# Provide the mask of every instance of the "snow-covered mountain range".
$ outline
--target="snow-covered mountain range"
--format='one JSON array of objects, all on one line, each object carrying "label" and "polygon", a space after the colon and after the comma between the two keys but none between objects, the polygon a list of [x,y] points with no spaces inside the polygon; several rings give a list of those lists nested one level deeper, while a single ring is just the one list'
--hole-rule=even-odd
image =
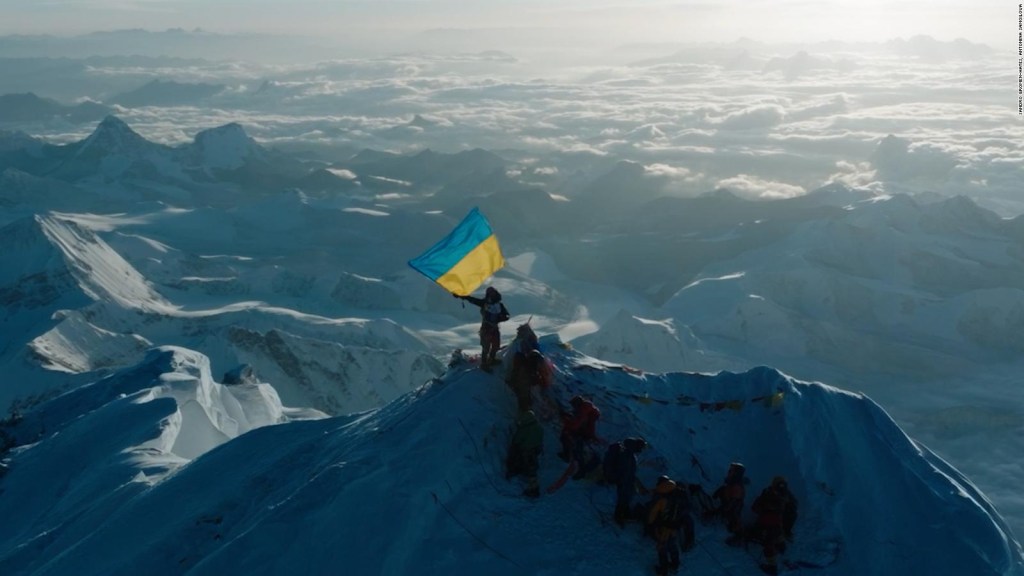
[{"label": "snow-covered mountain range", "polygon": [[[51,214],[19,220],[2,229],[5,245],[12,248],[3,254],[4,278],[0,279],[5,324],[10,330],[3,358],[14,374],[25,373],[27,362],[48,370],[83,374],[133,364],[153,343],[180,343],[203,348],[227,370],[242,362],[277,377],[277,387],[286,400],[336,413],[375,407],[439,372],[440,363],[429,354],[427,345],[417,336],[389,320],[330,319],[273,307],[257,301],[243,301],[210,310],[173,304],[90,228],[78,222]],[[1,391],[6,406],[24,395],[39,396],[51,392],[29,376],[12,382]],[[368,395],[355,396],[349,388],[352,381],[378,383]]]},{"label": "snow-covered mountain range", "polygon": [[[332,162],[264,147],[234,123],[198,132],[193,142],[175,147],[152,143],[111,115],[83,140],[57,146],[11,133],[0,148],[0,406],[8,411],[0,504],[11,521],[0,543],[0,566],[15,573],[67,573],[88,564],[95,573],[278,571],[290,566],[315,574],[339,565],[360,573],[400,574],[424,565],[429,572],[564,573],[567,566],[642,574],[648,544],[636,541],[636,554],[614,558],[603,550],[625,537],[608,527],[583,544],[578,535],[600,525],[610,497],[604,488],[576,484],[534,504],[497,484],[512,403],[500,382],[461,365],[444,368],[453,348],[476,349],[478,314],[407,268],[406,262],[446,233],[475,204],[490,217],[510,264],[489,282],[503,292],[515,324],[528,321],[542,335],[559,371],[557,401],[579,391],[600,400],[607,439],[643,432],[655,448],[644,468],[647,483],[663,471],[712,488],[729,460],[748,461],[758,486],[778,472],[791,477],[807,510],[792,559],[835,575],[908,573],[954,567],[963,574],[1020,574],[1022,555],[1013,534],[1024,514],[1015,494],[1016,474],[994,460],[1024,455],[1013,417],[996,409],[1021,404],[1015,386],[1024,316],[1024,219],[1003,219],[965,199],[879,193],[835,184],[789,200],[752,201],[722,189],[693,199],[663,195],[667,182],[635,162],[604,164],[558,196],[510,176],[524,167],[491,151],[393,153],[369,150]],[[710,539],[695,566],[748,570],[751,559]],[[355,524],[376,506],[411,519],[393,539],[394,524]],[[988,454],[970,449],[963,436],[987,435],[1002,447]],[[33,484],[51,475],[70,478],[29,498]],[[296,543],[278,556],[266,556],[269,541]],[[354,529],[381,541],[354,549]],[[549,448],[542,476],[557,472]],[[555,445],[556,421],[548,420],[548,447]],[[557,558],[558,547],[574,549],[572,561]],[[187,507],[171,503],[199,491]],[[470,532],[489,544],[462,542]],[[561,514],[590,519],[566,524]],[[944,554],[921,552],[936,543]]]},{"label": "snow-covered mountain range", "polygon": [[[700,341],[716,340],[715,348],[723,352],[739,345],[738,356],[796,369],[809,358],[854,374],[875,370],[910,379],[963,375],[984,364],[1014,361],[1019,355],[1018,339],[1012,336],[1024,328],[1024,268],[1016,221],[1001,219],[962,197],[924,204],[906,196],[885,196],[856,201],[807,221],[787,224],[785,232],[768,244],[717,258],[658,307],[656,313],[685,325]],[[643,367],[661,361],[665,354],[649,346],[639,346],[616,359]],[[779,226],[771,216],[738,224],[750,228]],[[734,237],[711,238],[707,244],[740,241],[744,232],[729,231]],[[633,339],[620,333],[623,327],[612,324],[608,338]]]}]

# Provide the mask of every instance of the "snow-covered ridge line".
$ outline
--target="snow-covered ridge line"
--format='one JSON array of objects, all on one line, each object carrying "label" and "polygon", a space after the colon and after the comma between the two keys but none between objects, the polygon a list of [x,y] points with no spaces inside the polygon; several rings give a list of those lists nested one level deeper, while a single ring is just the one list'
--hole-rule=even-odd
[{"label": "snow-covered ridge line", "polygon": [[61,250],[70,269],[86,292],[97,301],[111,302],[128,309],[159,313],[170,313],[175,308],[152,289],[147,281],[125,260],[92,232],[69,221],[49,216],[36,216],[36,220],[47,237]]},{"label": "snow-covered ridge line", "polygon": [[[89,529],[74,516],[80,502],[49,518],[61,526],[46,538],[34,538],[33,527],[13,534],[25,511],[0,498],[7,534],[0,541],[0,569],[85,574],[166,572],[167,567],[198,573],[269,574],[298,569],[311,573],[340,570],[362,574],[542,573],[572,569],[591,574],[645,574],[654,555],[648,542],[601,523],[613,506],[614,489],[586,481],[572,482],[534,502],[520,497],[517,482],[507,483],[502,474],[509,425],[515,412],[515,399],[498,374],[488,375],[471,364],[455,364],[440,378],[376,410],[344,417],[261,428],[232,440],[168,476],[102,500],[105,517],[85,513]],[[1024,573],[1020,549],[982,495],[953,469],[912,442],[879,407],[866,398],[822,385],[798,382],[770,368],[719,374],[649,374],[586,357],[549,338],[541,340],[557,374],[549,399],[564,403],[571,394],[587,394],[603,411],[598,432],[612,441],[630,433],[644,435],[651,447],[642,455],[640,479],[649,485],[660,473],[713,490],[729,461],[743,460],[751,476],[747,503],[773,475],[786,475],[800,503],[800,515],[787,558],[832,576],[926,573],[1019,576]],[[735,574],[756,571],[756,561],[741,549],[726,547],[724,526],[697,524],[702,551],[685,556],[688,571],[711,574],[725,565]],[[68,435],[61,433],[15,452],[0,489],[23,490],[25,464]],[[540,474],[546,485],[565,467],[556,457],[558,417],[542,412],[546,439]],[[202,373],[201,361],[182,351],[162,351],[159,356],[179,365],[151,393]],[[139,396],[111,395],[92,415],[117,410],[120,416],[155,402]],[[121,467],[85,452],[87,479]],[[149,443],[151,460],[167,453],[167,444]],[[173,422],[162,409],[145,417],[154,422]],[[162,371],[157,361],[139,369]],[[382,533],[390,537],[369,539],[360,536]],[[69,502],[53,492],[42,497]]]},{"label": "snow-covered ridge line", "polygon": [[162,481],[189,461],[242,434],[261,427],[299,419],[317,419],[326,416],[316,410],[284,408],[273,388],[265,383],[243,383],[227,386],[212,381],[206,356],[179,347],[152,348],[141,364],[64,394],[0,424],[6,473],[0,477],[0,505],[6,517],[19,520],[0,526],[0,570],[11,575],[38,568],[31,555],[40,548],[55,552],[68,548],[111,519],[128,500]]},{"label": "snow-covered ridge line", "polygon": [[[8,326],[21,328],[10,330],[8,352],[26,355],[24,363],[68,374],[95,372],[97,376],[140,361],[142,352],[149,346],[167,344],[201,347],[222,371],[244,362],[255,366],[259,374],[274,378],[279,393],[291,404],[315,407],[334,414],[376,407],[439,373],[440,367],[423,338],[390,319],[334,318],[255,301],[237,301],[219,306],[204,306],[203,300],[187,307],[171,303],[138,271],[91,229],[74,220],[54,213],[24,218],[2,229],[6,244],[12,248],[0,256],[0,300],[4,302]],[[18,379],[0,391],[3,406],[21,396],[47,395],[52,391],[28,379]],[[156,263],[167,270],[177,270],[176,254],[163,243],[136,242],[149,252],[168,261]]]}]

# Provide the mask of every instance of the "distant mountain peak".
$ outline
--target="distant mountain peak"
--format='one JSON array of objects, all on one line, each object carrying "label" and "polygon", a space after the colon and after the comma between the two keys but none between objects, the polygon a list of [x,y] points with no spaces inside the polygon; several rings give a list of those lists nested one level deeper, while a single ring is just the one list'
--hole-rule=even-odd
[{"label": "distant mountain peak", "polygon": [[985,44],[974,43],[962,38],[957,38],[951,41],[941,41],[927,35],[916,35],[908,39],[898,38],[887,41],[884,45],[889,49],[900,54],[916,56],[928,60],[961,59],[970,59],[985,56],[992,53],[993,49]]},{"label": "distant mountain peak", "polygon": [[83,143],[83,150],[97,148],[109,151],[126,151],[136,147],[153,144],[131,129],[129,125],[115,115],[108,115],[100,122],[92,133]]},{"label": "distant mountain peak", "polygon": [[196,141],[213,138],[234,138],[238,139],[251,140],[242,125],[236,122],[230,123],[201,131],[195,137]]},{"label": "distant mountain peak", "polygon": [[134,134],[136,134],[130,127],[128,124],[115,115],[107,115],[100,123],[97,127],[96,131],[122,131]]},{"label": "distant mountain peak", "polygon": [[714,199],[718,201],[743,203],[748,201],[747,200],[739,196],[734,192],[727,188],[716,188],[716,189],[703,195],[709,198]]},{"label": "distant mountain peak", "polygon": [[0,151],[11,151],[20,149],[35,150],[42,146],[43,142],[21,131],[10,131],[0,130]]},{"label": "distant mountain peak", "polygon": [[422,128],[428,128],[433,127],[438,125],[438,123],[434,121],[425,118],[419,114],[415,114],[414,117],[407,125],[410,126]]},{"label": "distant mountain peak", "polygon": [[346,163],[354,165],[357,164],[363,164],[398,158],[401,156],[400,155],[389,151],[382,151],[369,148],[364,148],[347,160]]},{"label": "distant mountain peak", "polygon": [[194,147],[198,152],[201,163],[209,167],[233,169],[242,166],[249,158],[261,155],[263,150],[256,141],[251,138],[240,124],[233,122],[218,127],[201,131],[195,136]]},{"label": "distant mountain peak", "polygon": [[0,102],[6,105],[15,105],[27,103],[33,104],[39,102],[52,102],[51,100],[43,98],[32,92],[25,92],[23,93],[12,93],[0,95]]},{"label": "distant mountain peak", "polygon": [[974,230],[995,227],[1000,221],[999,215],[980,206],[973,200],[963,195],[957,195],[939,202],[925,205],[924,211],[928,213],[936,224],[940,224],[947,229],[951,227],[955,228],[964,227]]},{"label": "distant mountain peak", "polygon": [[[9,287],[33,278],[48,278],[47,289],[38,289],[41,295],[49,295],[51,301],[77,299],[80,303],[86,301],[113,302],[132,310],[167,310],[169,305],[134,268],[91,230],[72,220],[50,215],[37,214],[17,221],[0,230],[5,246],[15,248],[12,253],[3,255],[3,272],[0,276],[0,285]],[[30,290],[15,290],[11,294],[24,295],[22,299],[29,302],[40,302],[40,295]],[[9,305],[20,305],[15,301]]]},{"label": "distant mountain peak", "polygon": [[816,205],[846,206],[853,205],[859,202],[873,198],[877,196],[877,192],[861,188],[852,188],[841,182],[832,182],[819,188],[813,190],[797,201],[805,203],[818,204]]},{"label": "distant mountain peak", "polygon": [[11,189],[25,189],[33,183],[41,180],[41,178],[16,168],[5,168],[0,174],[0,188]]},{"label": "distant mountain peak", "polygon": [[220,92],[224,89],[224,85],[218,84],[196,83],[183,83],[172,80],[154,79],[135,89],[115,95],[108,101],[130,108],[149,106],[177,106],[191,104],[195,104]]},{"label": "distant mountain peak", "polygon": [[24,122],[45,121],[56,117],[60,117],[75,123],[92,122],[100,119],[109,113],[110,109],[102,104],[89,100],[71,106],[67,106],[53,99],[41,97],[33,92],[0,95],[0,121],[17,123]]},{"label": "distant mountain peak", "polygon": [[478,162],[483,166],[499,167],[503,167],[505,163],[504,159],[500,156],[488,150],[478,147],[468,150],[464,150],[459,152],[454,156],[467,160]]}]

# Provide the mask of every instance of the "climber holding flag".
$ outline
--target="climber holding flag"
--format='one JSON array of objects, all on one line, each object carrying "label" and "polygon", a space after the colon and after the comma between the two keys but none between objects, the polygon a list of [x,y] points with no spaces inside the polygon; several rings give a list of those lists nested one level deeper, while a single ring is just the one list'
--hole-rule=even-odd
[{"label": "climber holding flag", "polygon": [[481,327],[479,332],[482,349],[481,368],[487,369],[496,362],[496,354],[500,344],[500,334],[498,324],[509,319],[509,312],[501,302],[501,296],[493,286],[488,288],[484,298],[476,298],[469,295],[505,264],[496,235],[492,231],[490,224],[475,206],[453,231],[421,255],[408,262],[411,267],[437,283],[455,296],[479,307],[481,311]]}]

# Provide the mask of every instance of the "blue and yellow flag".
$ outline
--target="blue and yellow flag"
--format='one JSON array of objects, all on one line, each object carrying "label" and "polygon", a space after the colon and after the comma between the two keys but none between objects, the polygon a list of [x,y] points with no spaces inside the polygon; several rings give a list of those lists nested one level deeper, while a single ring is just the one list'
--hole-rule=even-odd
[{"label": "blue and yellow flag", "polygon": [[494,234],[487,220],[475,206],[458,226],[444,238],[421,255],[408,262],[410,266],[454,294],[463,296],[470,294],[505,264],[497,238]]}]

